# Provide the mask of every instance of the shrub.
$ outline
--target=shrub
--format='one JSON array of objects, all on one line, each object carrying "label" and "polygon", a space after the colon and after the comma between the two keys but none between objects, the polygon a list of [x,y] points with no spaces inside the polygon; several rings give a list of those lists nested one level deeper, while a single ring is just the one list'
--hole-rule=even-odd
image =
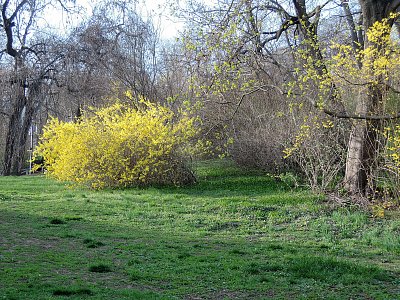
[{"label": "shrub", "polygon": [[177,114],[165,107],[142,100],[140,108],[133,108],[118,103],[102,109],[87,112],[76,122],[63,122],[53,117],[44,128],[40,143],[36,150],[37,155],[43,156],[48,174],[59,180],[73,182],[87,185],[93,188],[139,186],[166,184],[180,185],[192,183],[196,180],[186,163],[191,144],[198,132],[195,118],[191,117],[187,111],[181,109]]},{"label": "shrub", "polygon": [[284,151],[285,155],[296,163],[303,174],[304,180],[313,191],[317,193],[324,192],[337,188],[337,182],[344,170],[346,155],[346,143],[347,145],[346,135],[348,131],[348,123],[340,120],[331,120],[323,115],[312,115],[303,119],[303,125],[301,125],[297,135],[292,142]]},{"label": "shrub", "polygon": [[389,122],[383,130],[382,135],[383,146],[382,159],[384,163],[379,165],[377,172],[377,189],[375,190],[380,198],[387,201],[393,199],[400,201],[400,188],[399,190],[400,182],[400,126],[398,122]]}]

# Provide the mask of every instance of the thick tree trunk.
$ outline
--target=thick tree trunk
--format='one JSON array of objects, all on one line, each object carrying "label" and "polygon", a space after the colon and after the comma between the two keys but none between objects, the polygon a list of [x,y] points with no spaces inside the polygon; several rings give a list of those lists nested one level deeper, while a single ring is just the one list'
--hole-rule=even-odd
[{"label": "thick tree trunk", "polygon": [[365,196],[374,191],[375,189],[375,183],[374,176],[377,166],[378,161],[378,156],[380,152],[380,145],[378,133],[382,127],[382,123],[378,121],[355,120],[353,125],[348,147],[346,165],[345,180],[344,178],[345,189],[352,194]]},{"label": "thick tree trunk", "polygon": [[[349,193],[356,195],[367,196],[369,189],[374,189],[374,172],[379,150],[378,132],[382,126],[380,121],[355,120],[353,124],[351,135],[349,140],[346,165],[346,171],[344,181],[345,187]],[[390,13],[397,9],[400,1],[380,0],[359,0],[363,16],[363,26],[365,31],[369,28],[376,22],[388,17]],[[383,103],[382,99],[383,91],[378,88],[369,85],[368,88],[361,92],[360,96],[357,100],[356,114],[366,115],[378,113],[383,110]],[[368,39],[364,40],[364,49],[370,46]]]},{"label": "thick tree trunk", "polygon": [[26,98],[24,94],[19,94],[16,98],[14,105],[14,109],[9,121],[6,139],[6,145],[4,155],[3,175],[7,176],[10,175],[15,175],[15,166],[16,150],[18,147],[20,141],[22,126],[24,120],[26,109]]},{"label": "thick tree trunk", "polygon": [[[26,140],[34,112],[34,105],[33,101],[34,97],[27,96],[27,80],[28,76],[27,69],[25,65],[26,53],[28,48],[25,44],[27,36],[36,16],[36,10],[28,0],[22,0],[16,6],[14,2],[4,1],[0,12],[1,24],[1,30],[5,35],[5,46],[3,51],[9,55],[14,61],[14,77],[10,81],[14,90],[15,99],[13,99],[12,110],[9,120],[4,154],[3,169],[3,175],[20,175],[24,164]],[[18,37],[19,43],[19,48],[16,48],[14,44],[15,37]],[[27,13],[31,17],[23,21],[21,20]]]},{"label": "thick tree trunk", "polygon": [[346,162],[345,179],[344,178],[345,189],[353,194],[363,194],[366,189],[367,185],[367,179],[366,166],[364,166],[363,157],[364,159],[364,143],[367,131],[367,122],[364,120],[356,120],[353,124],[348,146]]},{"label": "thick tree trunk", "polygon": [[3,175],[7,176],[10,175],[20,175],[24,165],[25,147],[30,126],[34,111],[32,103],[31,104],[23,94],[18,95],[14,104],[14,110],[10,118],[6,139],[6,145],[4,154]]},{"label": "thick tree trunk", "polygon": [[13,107],[14,109],[10,117],[7,131],[5,153],[4,151],[3,175],[7,176],[12,175],[21,175],[25,162],[25,152],[29,129],[30,128],[34,113],[34,105],[33,100],[37,93],[39,85],[39,83],[34,83],[30,89],[29,97],[26,95],[25,78],[18,80],[18,85],[15,92],[16,96]]},{"label": "thick tree trunk", "polygon": [[17,146],[15,150],[15,154],[14,158],[12,162],[12,168],[11,173],[15,175],[22,174],[23,169],[26,164],[26,148],[29,130],[31,126],[34,110],[33,103],[28,99],[25,112],[25,115],[22,122],[18,141]]}]

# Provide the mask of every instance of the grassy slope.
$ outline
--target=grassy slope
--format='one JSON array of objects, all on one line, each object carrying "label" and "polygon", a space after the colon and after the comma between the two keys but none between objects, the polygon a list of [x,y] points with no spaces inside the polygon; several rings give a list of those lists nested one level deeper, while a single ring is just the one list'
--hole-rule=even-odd
[{"label": "grassy slope", "polygon": [[212,162],[199,165],[200,181],[198,185],[186,188],[135,189],[102,191],[98,192],[81,189],[71,189],[42,177],[0,178],[0,299],[271,299],[400,299],[400,217],[394,215],[384,219],[373,219],[366,213],[349,209],[333,210],[306,191],[291,192],[264,175],[244,172],[222,162]]}]

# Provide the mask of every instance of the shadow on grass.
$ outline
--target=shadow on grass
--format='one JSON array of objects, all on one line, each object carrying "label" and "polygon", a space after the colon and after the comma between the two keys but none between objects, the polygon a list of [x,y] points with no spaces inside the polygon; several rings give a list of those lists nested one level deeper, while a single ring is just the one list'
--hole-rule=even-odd
[{"label": "shadow on grass", "polygon": [[313,195],[310,191],[300,188],[292,189],[268,175],[264,174],[255,174],[244,172],[239,172],[235,174],[223,176],[201,176],[196,184],[180,187],[176,187],[156,186],[142,189],[136,188],[129,188],[121,190],[125,193],[131,193],[136,194],[142,192],[151,192],[165,195],[184,196],[192,198],[201,198],[206,197],[211,199],[222,198],[268,198],[272,203],[279,204],[314,203],[319,199],[319,195]]},{"label": "shadow on grass", "polygon": [[[198,183],[190,186],[178,187],[166,187],[158,186],[147,188],[106,189],[100,192],[109,193],[119,193],[132,194],[151,193],[194,198],[207,197],[212,199],[219,198],[239,198],[266,197],[275,196],[270,200],[276,204],[313,203],[318,197],[309,192],[300,189],[292,190],[287,186],[261,171],[242,169],[236,166],[232,161],[226,160],[211,160],[195,164],[198,176]],[[52,199],[52,193],[57,197],[62,197],[71,201],[84,196],[78,196],[79,192],[83,194],[91,191],[85,188],[75,188],[71,191],[67,190],[60,196],[60,190],[65,189],[65,183],[57,182],[53,180],[41,177],[34,177],[26,176],[23,178],[19,177],[13,178],[3,178],[0,182],[0,190],[4,189],[4,192],[0,193],[0,202],[21,201],[41,201],[44,199]],[[14,191],[18,188],[18,192]]]},{"label": "shadow on grass", "polygon": [[[265,204],[280,205],[313,204],[317,203],[321,199],[320,195],[312,194],[310,191],[301,189],[291,189],[276,181],[268,175],[263,176],[236,176],[221,178],[200,179],[198,183],[192,186],[180,187],[154,187],[146,189],[143,191],[157,194],[168,195],[175,197],[185,197],[193,199],[200,198],[219,199],[233,201],[237,200],[241,201],[246,200],[258,200]],[[122,192],[129,193],[135,194],[141,191],[136,188],[128,188]]]}]

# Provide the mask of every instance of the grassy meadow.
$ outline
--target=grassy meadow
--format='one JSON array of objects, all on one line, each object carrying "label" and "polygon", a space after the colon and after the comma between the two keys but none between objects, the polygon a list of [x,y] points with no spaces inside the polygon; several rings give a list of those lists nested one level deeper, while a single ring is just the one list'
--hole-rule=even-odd
[{"label": "grassy meadow", "polygon": [[400,299],[400,213],[393,210],[383,218],[374,218],[370,212],[351,207],[341,208],[335,207],[306,190],[292,190],[274,179],[262,173],[238,169],[227,161],[210,161],[201,163],[196,167],[199,178],[198,185],[181,188],[155,188],[93,191],[83,188],[71,188],[42,176],[0,177],[0,299]]}]

